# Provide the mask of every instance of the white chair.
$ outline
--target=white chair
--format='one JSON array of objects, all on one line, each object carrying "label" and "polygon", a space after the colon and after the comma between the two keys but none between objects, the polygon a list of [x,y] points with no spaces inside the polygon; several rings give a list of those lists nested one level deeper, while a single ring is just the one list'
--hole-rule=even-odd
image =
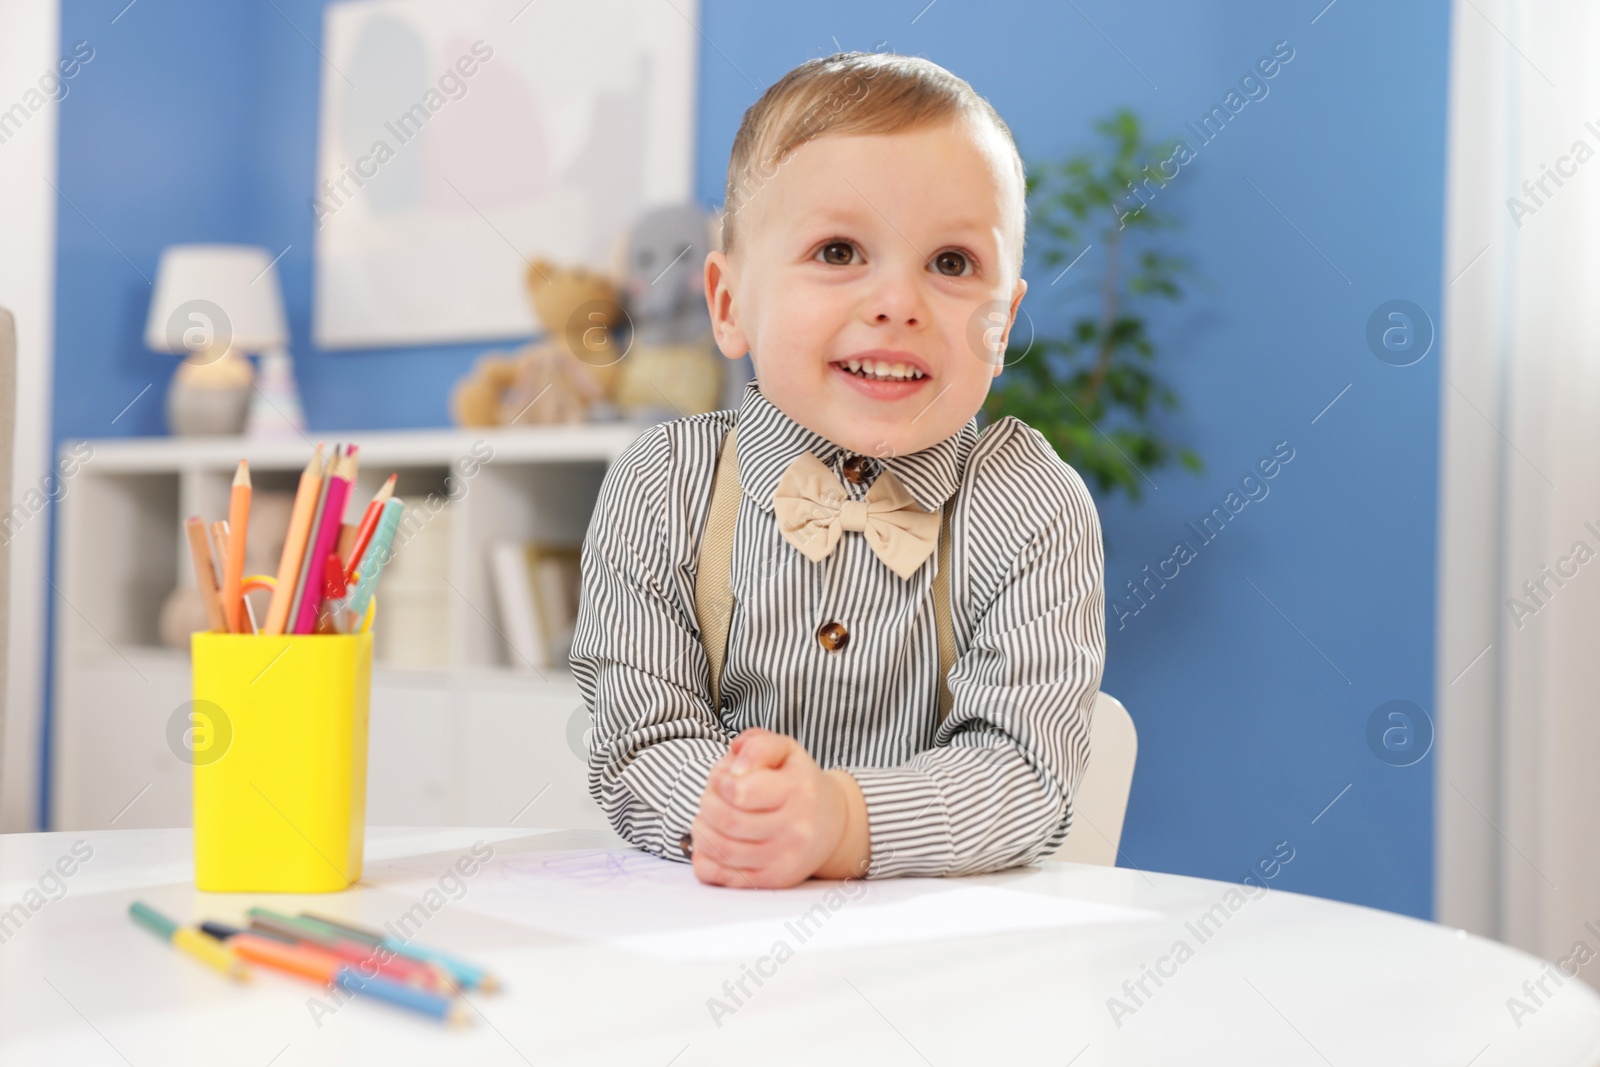
[{"label": "white chair", "polygon": [[1072,826],[1064,843],[1052,858],[1071,862],[1115,866],[1137,756],[1137,735],[1133,721],[1126,709],[1117,699],[1102,691],[1097,694],[1092,706],[1090,729],[1090,758],[1073,804]]}]

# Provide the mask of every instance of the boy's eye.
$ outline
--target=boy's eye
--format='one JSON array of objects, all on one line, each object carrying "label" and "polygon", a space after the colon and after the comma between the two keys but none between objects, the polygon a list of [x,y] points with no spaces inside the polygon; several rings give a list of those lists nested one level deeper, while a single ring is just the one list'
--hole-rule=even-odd
[{"label": "boy's eye", "polygon": [[849,265],[854,251],[853,245],[845,241],[833,241],[819,249],[819,254],[824,261],[832,265]]},{"label": "boy's eye", "polygon": [[959,276],[967,272],[966,269],[970,264],[968,257],[963,253],[953,250],[945,250],[936,255],[934,265],[939,272],[947,276]]}]

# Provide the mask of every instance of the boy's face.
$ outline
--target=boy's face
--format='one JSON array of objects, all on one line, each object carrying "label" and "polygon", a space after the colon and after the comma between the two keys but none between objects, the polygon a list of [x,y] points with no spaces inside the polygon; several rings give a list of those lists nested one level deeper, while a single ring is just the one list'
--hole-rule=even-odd
[{"label": "boy's face", "polygon": [[[718,347],[731,360],[750,352],[763,395],[798,423],[850,451],[882,457],[916,452],[952,436],[977,413],[1003,363],[1004,347],[1027,283],[1020,278],[1020,185],[1003,152],[1001,135],[984,121],[961,120],[892,135],[823,135],[799,147],[766,182],[755,176],[733,256],[713,251],[705,260],[706,290]],[[854,358],[910,363],[926,375],[922,380],[873,382],[850,374],[842,362]]]}]

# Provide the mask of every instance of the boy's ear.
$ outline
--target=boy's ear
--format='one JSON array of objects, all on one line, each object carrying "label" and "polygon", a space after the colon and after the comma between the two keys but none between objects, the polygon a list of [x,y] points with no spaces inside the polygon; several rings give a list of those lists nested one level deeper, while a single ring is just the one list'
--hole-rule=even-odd
[{"label": "boy's ear", "polygon": [[1009,346],[1010,336],[1020,304],[1028,286],[1027,281],[1019,276],[1009,308],[1008,319],[1005,331],[1000,343],[1001,358],[995,363],[993,370],[993,376],[998,376],[1005,368],[1004,354]]},{"label": "boy's ear", "polygon": [[732,278],[728,257],[718,249],[707,254],[704,270],[705,292],[714,337],[719,349],[726,358],[737,360],[749,351],[749,342],[735,319],[733,301],[734,295],[730,287]]}]

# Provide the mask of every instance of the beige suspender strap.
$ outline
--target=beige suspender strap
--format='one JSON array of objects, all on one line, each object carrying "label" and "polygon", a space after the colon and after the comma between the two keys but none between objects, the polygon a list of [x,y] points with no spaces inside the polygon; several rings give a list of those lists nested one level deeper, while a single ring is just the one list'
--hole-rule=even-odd
[{"label": "beige suspender strap", "polygon": [[[735,426],[726,434],[720,446],[713,480],[710,507],[701,543],[696,576],[696,614],[710,669],[711,708],[721,714],[720,685],[732,608],[730,573],[734,533],[738,516],[739,484]],[[940,722],[947,716],[954,700],[947,680],[955,659],[955,643],[949,591],[950,559],[950,511],[953,499],[942,510],[937,569],[933,584],[940,667]]]},{"label": "beige suspender strap", "polygon": [[[696,576],[696,610],[702,641],[709,661],[711,705],[714,712],[720,714],[720,682],[732,609],[730,568],[740,491],[735,427],[726,434],[721,443],[713,479],[710,508],[701,544]],[[733,453],[732,462],[727,461],[730,449]]]},{"label": "beige suspender strap", "polygon": [[953,696],[947,680],[955,660],[955,639],[952,620],[950,586],[951,552],[950,515],[954,502],[952,497],[943,507],[938,549],[938,562],[933,587],[940,667],[940,692],[939,723],[943,722],[948,715],[953,703]]}]

